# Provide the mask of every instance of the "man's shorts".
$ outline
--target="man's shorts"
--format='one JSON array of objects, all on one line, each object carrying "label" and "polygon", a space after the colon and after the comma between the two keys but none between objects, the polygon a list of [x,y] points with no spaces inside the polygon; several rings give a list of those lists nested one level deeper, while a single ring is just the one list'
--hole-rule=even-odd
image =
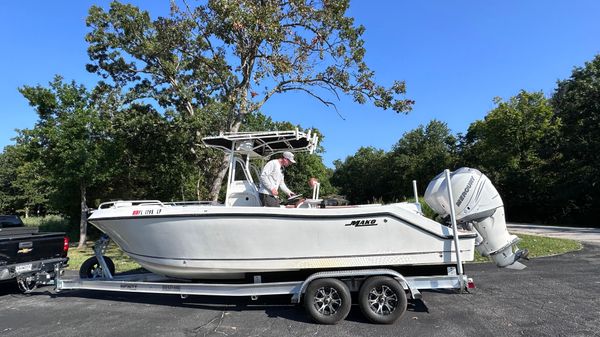
[{"label": "man's shorts", "polygon": [[277,198],[269,194],[265,194],[261,193],[259,194],[260,200],[262,205],[266,207],[278,207],[280,206],[280,202],[279,198]]}]

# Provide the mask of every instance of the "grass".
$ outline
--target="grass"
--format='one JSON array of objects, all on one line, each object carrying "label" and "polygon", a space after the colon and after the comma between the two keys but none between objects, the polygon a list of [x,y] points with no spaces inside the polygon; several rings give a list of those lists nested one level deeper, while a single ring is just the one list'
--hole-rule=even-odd
[{"label": "grass", "polygon": [[[56,215],[48,215],[44,217],[36,217],[22,218],[25,225],[32,227],[39,227],[40,231],[47,232],[66,232],[72,242],[76,242],[79,238],[79,226],[70,225],[69,219]],[[112,242],[108,247],[107,251],[105,255],[110,257],[115,264],[115,268],[117,272],[125,272],[141,268],[141,266],[126,255]],[[73,246],[69,248],[68,257],[70,258],[68,270],[78,270],[83,262],[94,255],[93,250],[93,246],[94,242],[90,241],[85,249],[79,250]],[[88,232],[94,229],[89,225]]]},{"label": "grass", "polygon": [[[529,250],[529,256],[530,258],[554,255],[560,254],[572,251],[580,250],[582,246],[579,242],[574,240],[553,238],[534,235],[520,234],[516,234],[523,240],[517,245],[521,248],[525,248]],[[483,257],[477,252],[475,252],[475,258],[474,262],[489,262],[489,258]]]},{"label": "grass", "polygon": [[69,221],[65,218],[58,215],[48,215],[43,217],[33,217],[31,216],[27,218],[23,217],[21,218],[23,222],[26,226],[33,227],[39,227],[40,231],[55,232],[63,232],[69,230]]},{"label": "grass", "polygon": [[[111,242],[107,248],[107,250],[104,255],[109,257],[114,261],[116,272],[118,273],[141,269],[141,266],[130,258],[115,244]],[[86,248],[80,250],[75,247],[71,247],[68,253],[69,261],[69,265],[67,269],[74,270],[78,270],[83,262],[94,255],[93,248],[94,242],[88,242]]]},{"label": "grass", "polygon": [[24,224],[29,227],[39,227],[40,232],[65,232],[71,241],[78,240],[79,234],[79,227],[71,225],[69,219],[58,215],[47,215],[43,217],[34,217],[32,216],[28,218],[23,217],[21,218]]},{"label": "grass", "polygon": [[[574,240],[551,238],[533,235],[519,234],[518,236],[523,240],[519,243],[519,247],[529,249],[530,252],[529,257],[537,257],[560,254],[581,249],[582,247],[580,243]],[[107,251],[105,255],[110,257],[115,264],[116,271],[120,273],[139,269],[142,267],[126,255],[112,242],[108,247]],[[88,247],[82,250],[78,250],[74,247],[70,248],[68,255],[70,259],[68,269],[74,270],[78,270],[84,261],[93,255],[93,242],[88,242]],[[488,257],[483,257],[476,252],[474,262],[489,262]]]}]

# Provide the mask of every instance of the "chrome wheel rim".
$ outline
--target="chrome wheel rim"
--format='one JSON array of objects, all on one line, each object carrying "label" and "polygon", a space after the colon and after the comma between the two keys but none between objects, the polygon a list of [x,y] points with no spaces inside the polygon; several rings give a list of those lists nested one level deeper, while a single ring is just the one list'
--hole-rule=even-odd
[{"label": "chrome wheel rim", "polygon": [[91,278],[102,278],[103,276],[103,272],[102,267],[98,264],[97,264],[93,266],[90,272],[91,276]]},{"label": "chrome wheel rim", "polygon": [[392,314],[397,308],[399,303],[398,299],[398,295],[389,287],[385,285],[382,285],[377,287],[372,288],[369,292],[368,299],[369,308],[375,313],[379,315],[386,316]]},{"label": "chrome wheel rim", "polygon": [[315,293],[313,300],[313,304],[317,312],[325,316],[330,316],[336,314],[340,308],[342,304],[342,299],[339,293],[335,288],[331,287],[320,287]]}]

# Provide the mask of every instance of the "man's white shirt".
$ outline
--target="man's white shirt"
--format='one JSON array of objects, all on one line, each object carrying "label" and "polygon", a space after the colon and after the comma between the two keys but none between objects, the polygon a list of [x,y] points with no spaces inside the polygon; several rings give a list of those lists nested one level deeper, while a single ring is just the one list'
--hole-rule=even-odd
[{"label": "man's white shirt", "polygon": [[284,175],[282,171],[282,167],[280,162],[277,158],[268,162],[263,168],[259,179],[260,183],[259,193],[273,195],[272,190],[273,188],[280,189],[289,195],[291,192],[284,182]]}]

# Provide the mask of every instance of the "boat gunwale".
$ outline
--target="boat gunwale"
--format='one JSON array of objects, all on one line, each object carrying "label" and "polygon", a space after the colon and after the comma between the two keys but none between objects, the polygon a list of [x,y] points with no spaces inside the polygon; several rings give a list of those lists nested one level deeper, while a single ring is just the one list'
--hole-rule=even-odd
[{"label": "boat gunwale", "polygon": [[[443,235],[436,233],[414,223],[391,212],[379,212],[364,214],[293,214],[271,213],[234,213],[224,212],[216,213],[212,212],[210,213],[197,213],[175,214],[160,214],[128,216],[101,217],[89,219],[89,222],[95,225],[95,221],[145,219],[168,218],[212,218],[221,217],[243,218],[247,217],[258,218],[282,218],[307,219],[315,218],[336,219],[351,218],[356,219],[357,216],[370,217],[378,217],[387,216],[403,222],[413,227],[445,240],[453,240],[454,234]],[[475,232],[459,233],[458,238],[463,239],[476,238],[478,234]]]}]

